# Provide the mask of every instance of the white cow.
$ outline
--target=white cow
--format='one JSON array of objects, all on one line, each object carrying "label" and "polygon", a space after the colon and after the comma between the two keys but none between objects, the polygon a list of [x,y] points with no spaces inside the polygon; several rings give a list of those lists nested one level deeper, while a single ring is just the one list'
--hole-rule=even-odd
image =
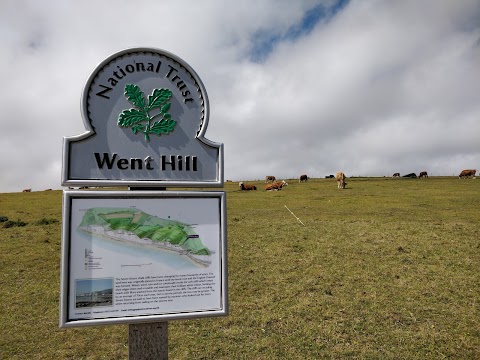
[{"label": "white cow", "polygon": [[336,180],[337,180],[338,188],[341,189],[345,189],[345,188],[347,184],[345,181],[346,177],[344,173],[342,172],[337,172],[335,176]]}]

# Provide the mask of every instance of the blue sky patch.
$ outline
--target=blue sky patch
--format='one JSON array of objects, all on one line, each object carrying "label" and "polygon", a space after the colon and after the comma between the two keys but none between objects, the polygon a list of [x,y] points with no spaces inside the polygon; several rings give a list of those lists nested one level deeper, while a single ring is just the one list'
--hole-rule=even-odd
[{"label": "blue sky patch", "polygon": [[307,10],[300,22],[295,24],[285,31],[282,31],[285,29],[262,29],[256,32],[253,36],[253,44],[250,56],[251,61],[259,63],[263,62],[273,50],[277,44],[283,41],[294,41],[301,37],[309,34],[319,22],[325,22],[332,18],[348,4],[349,0],[337,0],[332,6],[328,7],[322,4],[319,4],[312,8]]}]

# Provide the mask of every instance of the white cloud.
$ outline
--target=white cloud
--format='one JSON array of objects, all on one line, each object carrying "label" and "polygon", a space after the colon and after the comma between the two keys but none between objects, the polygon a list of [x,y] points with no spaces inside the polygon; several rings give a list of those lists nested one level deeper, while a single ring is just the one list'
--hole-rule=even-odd
[{"label": "white cloud", "polygon": [[[99,63],[113,53],[128,47],[156,47],[172,52],[190,64],[204,82],[210,100],[211,116],[206,138],[225,144],[225,171],[227,179],[258,179],[269,173],[281,177],[297,176],[301,173],[322,177],[341,169],[351,175],[389,175],[393,172],[416,172],[429,168],[438,175],[456,174],[462,168],[478,167],[480,135],[478,95],[480,91],[480,6],[478,1],[356,1],[348,3],[332,17],[321,18],[312,30],[292,38],[287,35],[319,1],[244,1],[231,3],[215,0],[198,2],[162,1],[121,2],[117,1],[24,1],[10,0],[0,3],[0,37],[4,50],[0,59],[2,120],[0,192],[9,192],[32,186],[32,178],[43,188],[60,188],[61,138],[83,133],[84,127],[80,112],[80,97],[87,78]],[[265,50],[263,61],[253,62],[253,51],[259,51],[260,35],[277,39]],[[336,2],[324,1],[327,8]]]}]

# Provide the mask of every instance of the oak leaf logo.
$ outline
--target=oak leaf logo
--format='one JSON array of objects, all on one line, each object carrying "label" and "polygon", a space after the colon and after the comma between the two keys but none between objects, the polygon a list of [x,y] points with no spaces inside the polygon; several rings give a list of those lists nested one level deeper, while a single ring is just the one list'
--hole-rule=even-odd
[{"label": "oak leaf logo", "polygon": [[150,133],[159,136],[166,135],[173,131],[178,121],[173,120],[168,112],[171,106],[170,99],[172,95],[171,91],[167,89],[154,89],[150,96],[149,94],[147,104],[144,94],[137,85],[127,84],[124,93],[127,99],[135,107],[124,111],[119,116],[117,125],[121,127],[131,128],[134,134],[143,133],[146,141],[150,141]]}]

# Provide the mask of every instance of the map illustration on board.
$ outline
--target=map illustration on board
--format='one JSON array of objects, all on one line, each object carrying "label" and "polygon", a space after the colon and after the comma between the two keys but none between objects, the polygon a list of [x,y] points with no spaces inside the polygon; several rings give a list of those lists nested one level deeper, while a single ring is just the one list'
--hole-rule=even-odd
[{"label": "map illustration on board", "polygon": [[193,226],[179,221],[159,218],[148,214],[138,209],[132,208],[91,208],[86,211],[78,228],[82,231],[88,233],[118,241],[121,241],[140,246],[148,246],[163,251],[168,251],[187,257],[198,266],[207,267],[212,263],[210,259],[213,252],[206,247],[202,242],[198,234],[193,230]]}]

